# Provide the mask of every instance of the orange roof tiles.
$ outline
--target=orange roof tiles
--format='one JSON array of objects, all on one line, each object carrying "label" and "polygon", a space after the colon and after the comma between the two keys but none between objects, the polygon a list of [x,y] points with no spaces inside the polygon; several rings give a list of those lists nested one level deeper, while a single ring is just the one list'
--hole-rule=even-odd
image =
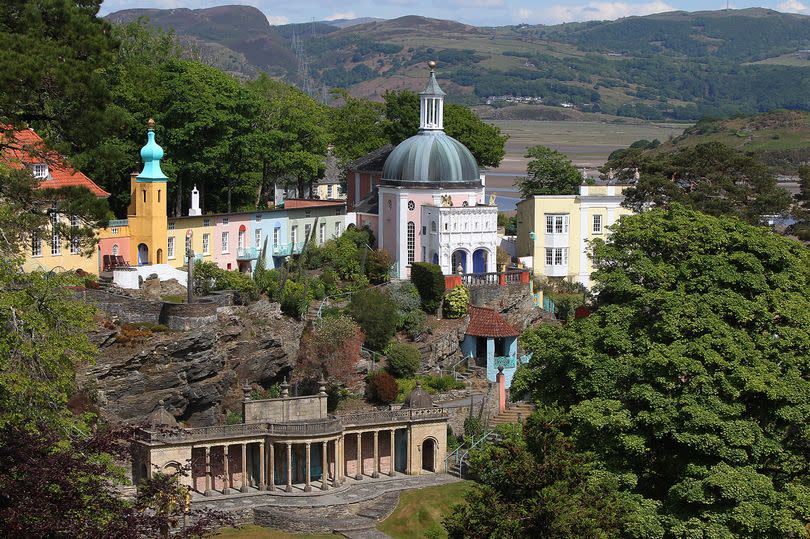
[{"label": "orange roof tiles", "polygon": [[485,337],[516,337],[520,335],[520,331],[513,326],[502,317],[498,312],[493,309],[470,305],[470,322],[466,331],[466,335]]},{"label": "orange roof tiles", "polygon": [[[85,187],[98,197],[107,198],[110,194],[101,188],[92,180],[81,172],[74,169],[67,164],[62,156],[47,148],[39,135],[30,128],[14,132],[14,141],[12,147],[4,147],[0,159],[7,164],[16,168],[24,168],[34,164],[47,163],[50,176],[40,180],[39,187],[43,189],[57,189],[70,186],[78,186]],[[0,132],[0,137],[7,139]]]}]

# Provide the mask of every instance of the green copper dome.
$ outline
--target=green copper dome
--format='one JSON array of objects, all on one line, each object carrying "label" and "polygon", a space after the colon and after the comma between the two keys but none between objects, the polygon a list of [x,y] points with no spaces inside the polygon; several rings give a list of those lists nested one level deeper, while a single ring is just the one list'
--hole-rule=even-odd
[{"label": "green copper dome", "polygon": [[384,164],[382,177],[383,183],[413,187],[472,187],[480,185],[479,170],[475,159],[471,153],[462,143],[440,131],[421,131],[420,133],[407,139],[398,145],[391,153]]}]

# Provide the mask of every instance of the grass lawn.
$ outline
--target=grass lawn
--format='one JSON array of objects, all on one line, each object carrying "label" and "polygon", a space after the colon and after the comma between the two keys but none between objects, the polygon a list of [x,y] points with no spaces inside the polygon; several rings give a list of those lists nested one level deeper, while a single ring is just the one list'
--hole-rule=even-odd
[{"label": "grass lawn", "polygon": [[448,513],[451,506],[462,502],[464,494],[469,486],[470,482],[460,482],[403,492],[398,505],[394,512],[377,526],[378,529],[396,539],[414,539],[427,537],[434,538],[446,538],[447,535],[441,524],[442,517]]},{"label": "grass lawn", "polygon": [[339,536],[331,535],[296,534],[274,530],[257,526],[250,525],[240,528],[228,528],[220,530],[214,537],[225,539],[332,539]]}]

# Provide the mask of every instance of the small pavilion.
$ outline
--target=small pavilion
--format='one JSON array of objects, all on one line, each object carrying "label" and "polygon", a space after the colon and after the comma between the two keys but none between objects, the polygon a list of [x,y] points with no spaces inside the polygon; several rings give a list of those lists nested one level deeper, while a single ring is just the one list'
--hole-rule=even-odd
[{"label": "small pavilion", "polygon": [[462,345],[462,351],[465,357],[469,358],[478,366],[486,367],[488,381],[496,383],[499,366],[503,368],[506,388],[511,387],[511,382],[519,364],[529,361],[526,356],[518,357],[517,339],[521,332],[502,317],[495,309],[470,305],[469,310],[470,321],[468,325]]},{"label": "small pavilion", "polygon": [[417,386],[400,409],[388,409],[342,415],[327,414],[326,382],[322,381],[317,395],[291,397],[285,380],[280,398],[256,400],[250,399],[250,388],[245,386],[242,404],[243,420],[241,424],[190,428],[178,427],[171,413],[160,404],[150,415],[147,427],[140,430],[133,454],[133,481],[136,485],[155,471],[170,472],[190,464],[192,473],[180,479],[198,495],[208,496],[271,490],[276,494],[324,491],[341,486],[347,482],[379,477],[382,473],[390,476],[445,472],[446,440],[448,415],[445,410],[435,407],[429,394]]}]

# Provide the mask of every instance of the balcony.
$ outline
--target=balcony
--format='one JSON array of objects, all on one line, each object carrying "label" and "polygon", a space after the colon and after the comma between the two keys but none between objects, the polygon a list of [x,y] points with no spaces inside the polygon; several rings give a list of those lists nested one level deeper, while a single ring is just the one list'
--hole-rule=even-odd
[{"label": "balcony", "polygon": [[237,260],[254,260],[258,258],[258,253],[256,248],[253,247],[249,248],[239,248],[237,251]]},{"label": "balcony", "polygon": [[274,245],[272,249],[272,255],[277,257],[280,256],[286,256],[294,254],[300,254],[303,250],[304,242],[300,242],[294,243],[291,242],[286,244]]}]

